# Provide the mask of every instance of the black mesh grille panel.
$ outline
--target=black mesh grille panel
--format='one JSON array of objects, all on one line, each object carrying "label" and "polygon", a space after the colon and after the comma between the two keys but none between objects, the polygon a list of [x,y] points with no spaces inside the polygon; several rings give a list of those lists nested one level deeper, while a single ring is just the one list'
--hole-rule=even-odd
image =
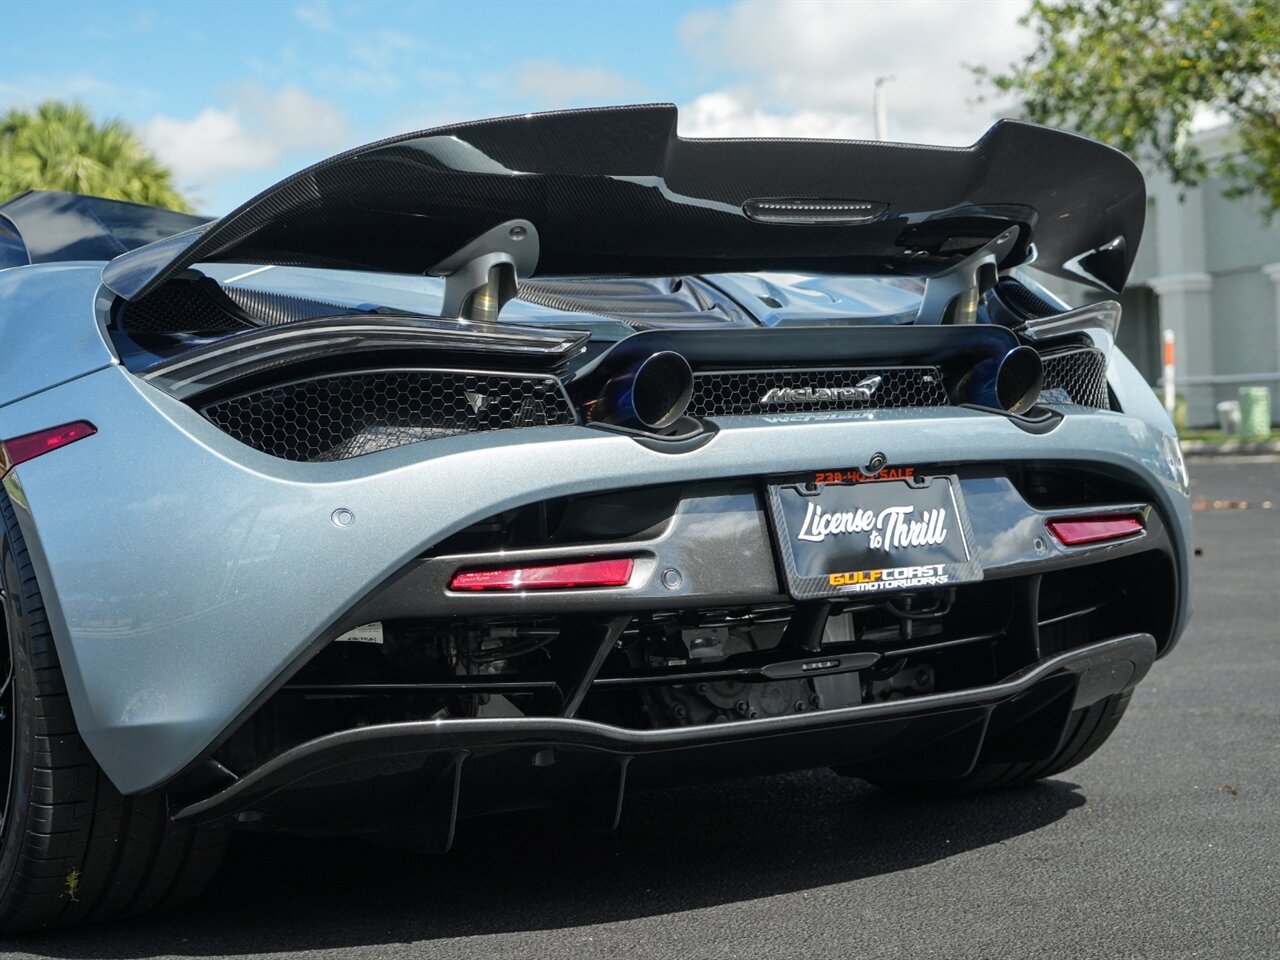
[{"label": "black mesh grille panel", "polygon": [[1050,402],[1066,402],[1102,409],[1110,409],[1106,375],[1106,359],[1101,351],[1089,347],[1043,355],[1044,371],[1042,398]]},{"label": "black mesh grille panel", "polygon": [[1007,277],[998,282],[999,293],[1004,300],[1024,317],[1036,318],[1049,316],[1061,312],[1060,308],[1049,303],[1016,279]]},{"label": "black mesh grille panel", "polygon": [[162,286],[139,300],[123,303],[119,317],[126,330],[153,333],[187,332],[208,333],[233,331],[251,328],[255,325],[241,316],[236,305],[219,292],[210,290],[204,283],[177,282]]},{"label": "black mesh grille panel", "polygon": [[[714,416],[807,411],[945,406],[949,402],[939,371],[933,367],[705,372],[697,374],[689,412],[695,416]],[[861,383],[869,389],[869,395],[854,395],[853,391]],[[791,393],[770,394],[778,388]]]},{"label": "black mesh grille panel", "polygon": [[360,313],[342,305],[272,292],[232,287],[220,288],[211,281],[179,281],[164,285],[139,300],[122,304],[120,317],[125,329],[136,332],[159,333],[191,332],[202,333],[227,332],[321,317]]},{"label": "black mesh grille panel", "polygon": [[414,371],[365,372],[322,377],[274,387],[208,405],[205,416],[236,439],[269,454],[289,460],[318,462],[341,460],[411,443],[474,432],[575,423],[576,418],[559,382],[553,377],[422,370]]}]

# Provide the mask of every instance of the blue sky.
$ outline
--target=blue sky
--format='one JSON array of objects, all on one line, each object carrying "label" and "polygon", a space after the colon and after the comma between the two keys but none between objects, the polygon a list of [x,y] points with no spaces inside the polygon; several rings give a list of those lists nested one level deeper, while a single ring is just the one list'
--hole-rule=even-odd
[{"label": "blue sky", "polygon": [[573,2],[278,0],[158,3],[69,0],[0,0],[0,110],[31,105],[49,97],[81,100],[98,116],[123,118],[175,170],[184,189],[207,213],[222,213],[290,172],[331,153],[391,134],[463,119],[573,106],[662,100],[681,106],[681,135],[872,136],[871,89],[875,76],[894,76],[886,87],[893,139],[959,144],[972,142],[1007,105],[973,102],[978,91],[962,64],[984,62],[1001,66],[1024,51],[1028,36],[1015,22],[1024,0],[745,0],[723,3],[674,0]]}]

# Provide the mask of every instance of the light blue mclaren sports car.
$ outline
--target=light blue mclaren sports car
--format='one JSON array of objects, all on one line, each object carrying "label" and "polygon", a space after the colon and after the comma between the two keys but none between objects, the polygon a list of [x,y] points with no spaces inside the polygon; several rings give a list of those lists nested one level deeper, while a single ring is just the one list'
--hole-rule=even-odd
[{"label": "light blue mclaren sports car", "polygon": [[[648,105],[487,120],[394,137],[318,163],[212,221],[91,197],[29,192],[0,204],[0,923],[7,932],[144,911],[189,900],[210,880],[231,830],[357,833],[443,851],[469,818],[571,803],[616,826],[631,790],[756,772],[825,766],[890,789],[964,791],[1020,783],[1068,769],[1104,743],[1153,660],[1171,650],[1188,619],[1188,480],[1169,418],[1113,339],[1146,208],[1143,177],[1123,154],[1072,134],[1005,120],[967,149],[836,141],[679,139],[673,106]],[[1028,267],[1096,289],[1097,301],[1071,310],[1032,279]]]}]

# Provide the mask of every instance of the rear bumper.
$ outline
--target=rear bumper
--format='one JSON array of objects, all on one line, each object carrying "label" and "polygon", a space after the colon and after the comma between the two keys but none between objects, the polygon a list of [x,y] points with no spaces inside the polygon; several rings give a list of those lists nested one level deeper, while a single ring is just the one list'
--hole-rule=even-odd
[{"label": "rear bumper", "polygon": [[[1157,654],[1155,640],[1145,633],[1118,637],[1042,661],[992,685],[968,690],[770,719],[661,730],[629,730],[584,720],[540,718],[480,719],[388,724],[335,733],[294,747],[215,794],[176,810],[177,819],[209,821],[236,815],[249,822],[321,831],[383,828],[400,820],[436,815],[446,846],[459,816],[566,801],[598,800],[605,821],[618,818],[627,789],[817,766],[849,766],[868,775],[909,780],[912,767],[960,778],[981,761],[1033,761],[1049,757],[1062,741],[1071,712],[1129,691],[1146,675]],[[1016,725],[1017,738],[1002,736]]]},{"label": "rear bumper", "polygon": [[[278,460],[238,444],[185,406],[110,367],[4,408],[4,436],[89,417],[100,429],[95,437],[20,466],[5,480],[36,563],[80,731],[97,760],[121,792],[136,793],[166,783],[200,756],[312,655],[361,601],[450,534],[500,511],[547,498],[656,484],[678,484],[855,466],[882,452],[890,463],[1004,464],[1047,460],[1085,465],[1134,485],[1162,518],[1179,581],[1170,644],[1185,624],[1190,511],[1183,480],[1160,454],[1165,435],[1141,420],[1114,413],[1074,410],[1049,434],[1028,434],[1003,417],[957,408],[734,418],[704,447],[676,454],[653,450],[628,437],[584,427],[556,427],[436,440],[337,463],[307,464]],[[341,527],[330,518],[343,507],[356,521]]]}]

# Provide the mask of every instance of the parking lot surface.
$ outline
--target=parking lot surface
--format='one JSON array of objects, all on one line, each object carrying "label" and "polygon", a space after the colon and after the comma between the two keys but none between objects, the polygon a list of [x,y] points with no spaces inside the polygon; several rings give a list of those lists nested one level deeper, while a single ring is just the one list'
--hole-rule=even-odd
[{"label": "parking lot surface", "polygon": [[1280,957],[1280,567],[1280,458],[1210,458],[1190,464],[1196,500],[1195,619],[1180,645],[1139,687],[1124,721],[1101,752],[1056,779],[999,793],[960,799],[906,800],[824,771],[753,779],[633,796],[617,834],[583,833],[567,815],[540,814],[462,823],[456,850],[446,858],[424,858],[356,843],[241,837],[210,895],[181,913],[10,941],[8,957],[618,957],[1047,958]]}]

